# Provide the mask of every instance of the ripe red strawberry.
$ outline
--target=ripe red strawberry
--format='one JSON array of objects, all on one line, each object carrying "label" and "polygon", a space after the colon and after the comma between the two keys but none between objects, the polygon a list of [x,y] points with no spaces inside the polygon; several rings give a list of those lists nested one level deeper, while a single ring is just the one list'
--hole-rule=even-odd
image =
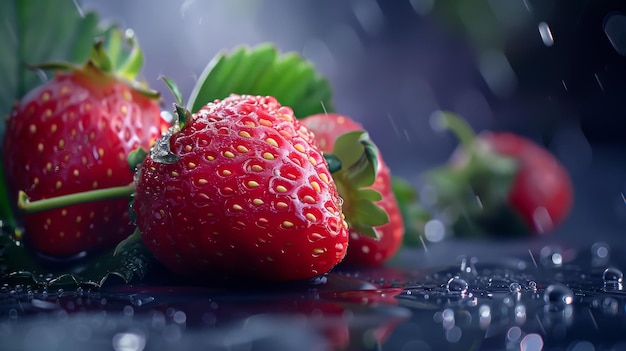
[{"label": "ripe red strawberry", "polygon": [[[388,213],[389,221],[385,224],[375,227],[380,238],[374,238],[364,235],[353,228],[350,229],[350,242],[345,263],[359,265],[379,265],[394,255],[402,244],[404,229],[402,217],[396,200],[391,188],[391,173],[379,152],[378,156],[379,168],[374,184],[370,187],[382,194],[382,200],[375,203]],[[361,125],[348,117],[336,114],[319,114],[304,118],[301,122],[314,133],[322,151],[329,152],[333,151],[336,139],[341,135],[347,132],[357,130],[364,130]],[[351,210],[351,199],[346,197],[344,201],[344,212],[348,214]]]},{"label": "ripe red strawberry", "polygon": [[[64,65],[53,78],[32,91],[16,104],[8,119],[3,151],[3,158],[9,189],[26,191],[32,201],[95,189],[126,185],[133,181],[133,174],[127,163],[127,154],[137,146],[149,147],[166,127],[161,117],[156,94],[149,96],[137,86],[117,77],[114,72],[98,68],[100,63],[92,59],[82,67]],[[29,245],[41,254],[58,257],[67,257],[83,252],[114,246],[134,231],[128,216],[128,199],[117,199],[64,207],[43,212],[25,215],[22,219],[25,231],[24,238]],[[94,50],[99,52],[103,49],[98,43]]]},{"label": "ripe red strawberry", "polygon": [[571,209],[574,195],[571,181],[567,170],[549,151],[528,139],[510,132],[485,132],[475,135],[467,123],[455,115],[447,113],[436,114],[437,122],[456,133],[461,143],[447,164],[428,173],[425,178],[436,194],[434,207],[447,212],[457,235],[478,235],[493,234],[506,236],[550,233],[565,220]]},{"label": "ripe red strawberry", "polygon": [[292,280],[307,279],[327,272],[345,257],[348,238],[339,198],[327,165],[311,133],[296,120],[291,109],[281,105],[272,97],[233,95],[223,100],[207,104],[187,121],[180,121],[157,144],[139,168],[134,203],[139,228],[144,242],[158,260],[172,271],[181,274],[232,275],[274,280]]}]

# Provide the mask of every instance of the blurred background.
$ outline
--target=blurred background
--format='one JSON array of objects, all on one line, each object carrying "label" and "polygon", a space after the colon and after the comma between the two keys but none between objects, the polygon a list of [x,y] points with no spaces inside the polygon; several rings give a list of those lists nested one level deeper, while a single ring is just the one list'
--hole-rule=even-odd
[{"label": "blurred background", "polygon": [[602,240],[621,244],[626,220],[626,120],[626,1],[620,0],[305,0],[114,0],[108,1],[84,0],[78,5],[81,10],[96,9],[102,17],[134,30],[144,50],[145,61],[144,76],[153,88],[163,91],[167,106],[174,100],[158,77],[163,74],[178,81],[185,96],[189,95],[197,77],[215,54],[238,46],[272,42],[285,51],[296,51],[308,58],[330,81],[334,89],[336,111],[350,116],[364,124],[381,149],[387,162],[396,174],[415,182],[420,172],[446,161],[457,142],[450,134],[433,130],[429,117],[439,109],[451,110],[465,117],[476,130],[505,129],[525,135],[554,152],[570,172],[577,190],[574,212],[553,238],[577,245]]}]

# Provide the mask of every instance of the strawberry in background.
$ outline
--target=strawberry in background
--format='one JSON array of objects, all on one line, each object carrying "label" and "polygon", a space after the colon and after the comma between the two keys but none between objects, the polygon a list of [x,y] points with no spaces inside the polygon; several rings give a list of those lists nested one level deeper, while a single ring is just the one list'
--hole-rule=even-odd
[{"label": "strawberry in background", "polygon": [[[7,122],[3,151],[3,160],[8,184],[13,200],[19,190],[25,190],[33,201],[86,191],[126,185],[133,181],[133,171],[128,167],[127,156],[132,150],[140,146],[148,148],[168,125],[160,116],[159,95],[135,80],[142,64],[141,51],[134,36],[126,38],[118,29],[109,31],[106,43],[102,40],[96,41],[89,60],[80,67],[67,63],[49,63],[38,65],[39,69],[55,69],[55,77],[30,92],[15,104]],[[46,256],[65,258],[85,252],[94,251],[112,247],[131,234],[134,228],[129,219],[127,199],[113,199],[78,205],[66,206],[43,212],[25,215],[21,218],[26,243],[37,252]],[[124,45],[129,45],[127,55],[122,55]]]},{"label": "strawberry in background", "polygon": [[[391,184],[391,173],[384,161],[382,155],[378,152],[378,169],[375,180],[370,188],[382,194],[382,199],[376,202],[387,214],[389,222],[374,227],[377,237],[373,237],[367,233],[361,232],[353,226],[350,229],[350,239],[348,249],[348,253],[344,262],[347,264],[372,266],[381,264],[393,256],[403,243],[404,224]],[[339,136],[347,132],[365,129],[361,125],[350,118],[339,114],[330,113],[326,114],[318,114],[304,118],[301,122],[314,133],[321,149],[326,152],[332,152],[335,146],[335,142]],[[344,203],[344,211],[350,224],[350,217],[357,217],[359,209],[355,206],[356,202],[348,193],[343,197]],[[342,180],[336,180],[339,184]]]},{"label": "strawberry in background", "polygon": [[538,235],[547,234],[555,230],[569,215],[574,199],[574,192],[569,173],[553,154],[533,141],[511,132],[493,131],[485,131],[475,135],[470,126],[462,118],[450,113],[442,112],[434,115],[434,124],[442,128],[451,130],[460,139],[460,144],[447,163],[424,174],[423,179],[434,195],[434,201],[430,204],[435,211],[446,214],[445,218],[456,236],[482,236],[495,235],[501,237]]}]

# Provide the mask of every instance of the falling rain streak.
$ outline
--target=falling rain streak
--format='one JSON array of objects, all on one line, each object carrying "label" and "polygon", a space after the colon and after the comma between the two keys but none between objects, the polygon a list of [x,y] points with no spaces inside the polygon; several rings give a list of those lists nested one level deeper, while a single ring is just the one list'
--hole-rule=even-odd
[{"label": "falling rain streak", "polygon": [[77,0],[72,0],[77,11],[80,17],[84,18],[85,17],[84,12],[81,7]]},{"label": "falling rain streak", "polygon": [[548,47],[550,47],[554,45],[554,40],[552,32],[549,26],[546,22],[543,22],[539,23],[538,28],[541,38],[544,44]]}]

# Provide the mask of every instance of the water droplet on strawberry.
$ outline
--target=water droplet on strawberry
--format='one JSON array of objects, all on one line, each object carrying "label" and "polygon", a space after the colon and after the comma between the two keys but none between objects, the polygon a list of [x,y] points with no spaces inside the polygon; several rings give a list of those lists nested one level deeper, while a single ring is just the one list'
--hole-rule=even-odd
[{"label": "water droplet on strawberry", "polygon": [[180,158],[170,150],[170,139],[173,134],[178,131],[176,127],[172,127],[160,138],[156,141],[155,145],[151,149],[150,156],[155,162],[167,164],[171,164],[176,163]]}]

